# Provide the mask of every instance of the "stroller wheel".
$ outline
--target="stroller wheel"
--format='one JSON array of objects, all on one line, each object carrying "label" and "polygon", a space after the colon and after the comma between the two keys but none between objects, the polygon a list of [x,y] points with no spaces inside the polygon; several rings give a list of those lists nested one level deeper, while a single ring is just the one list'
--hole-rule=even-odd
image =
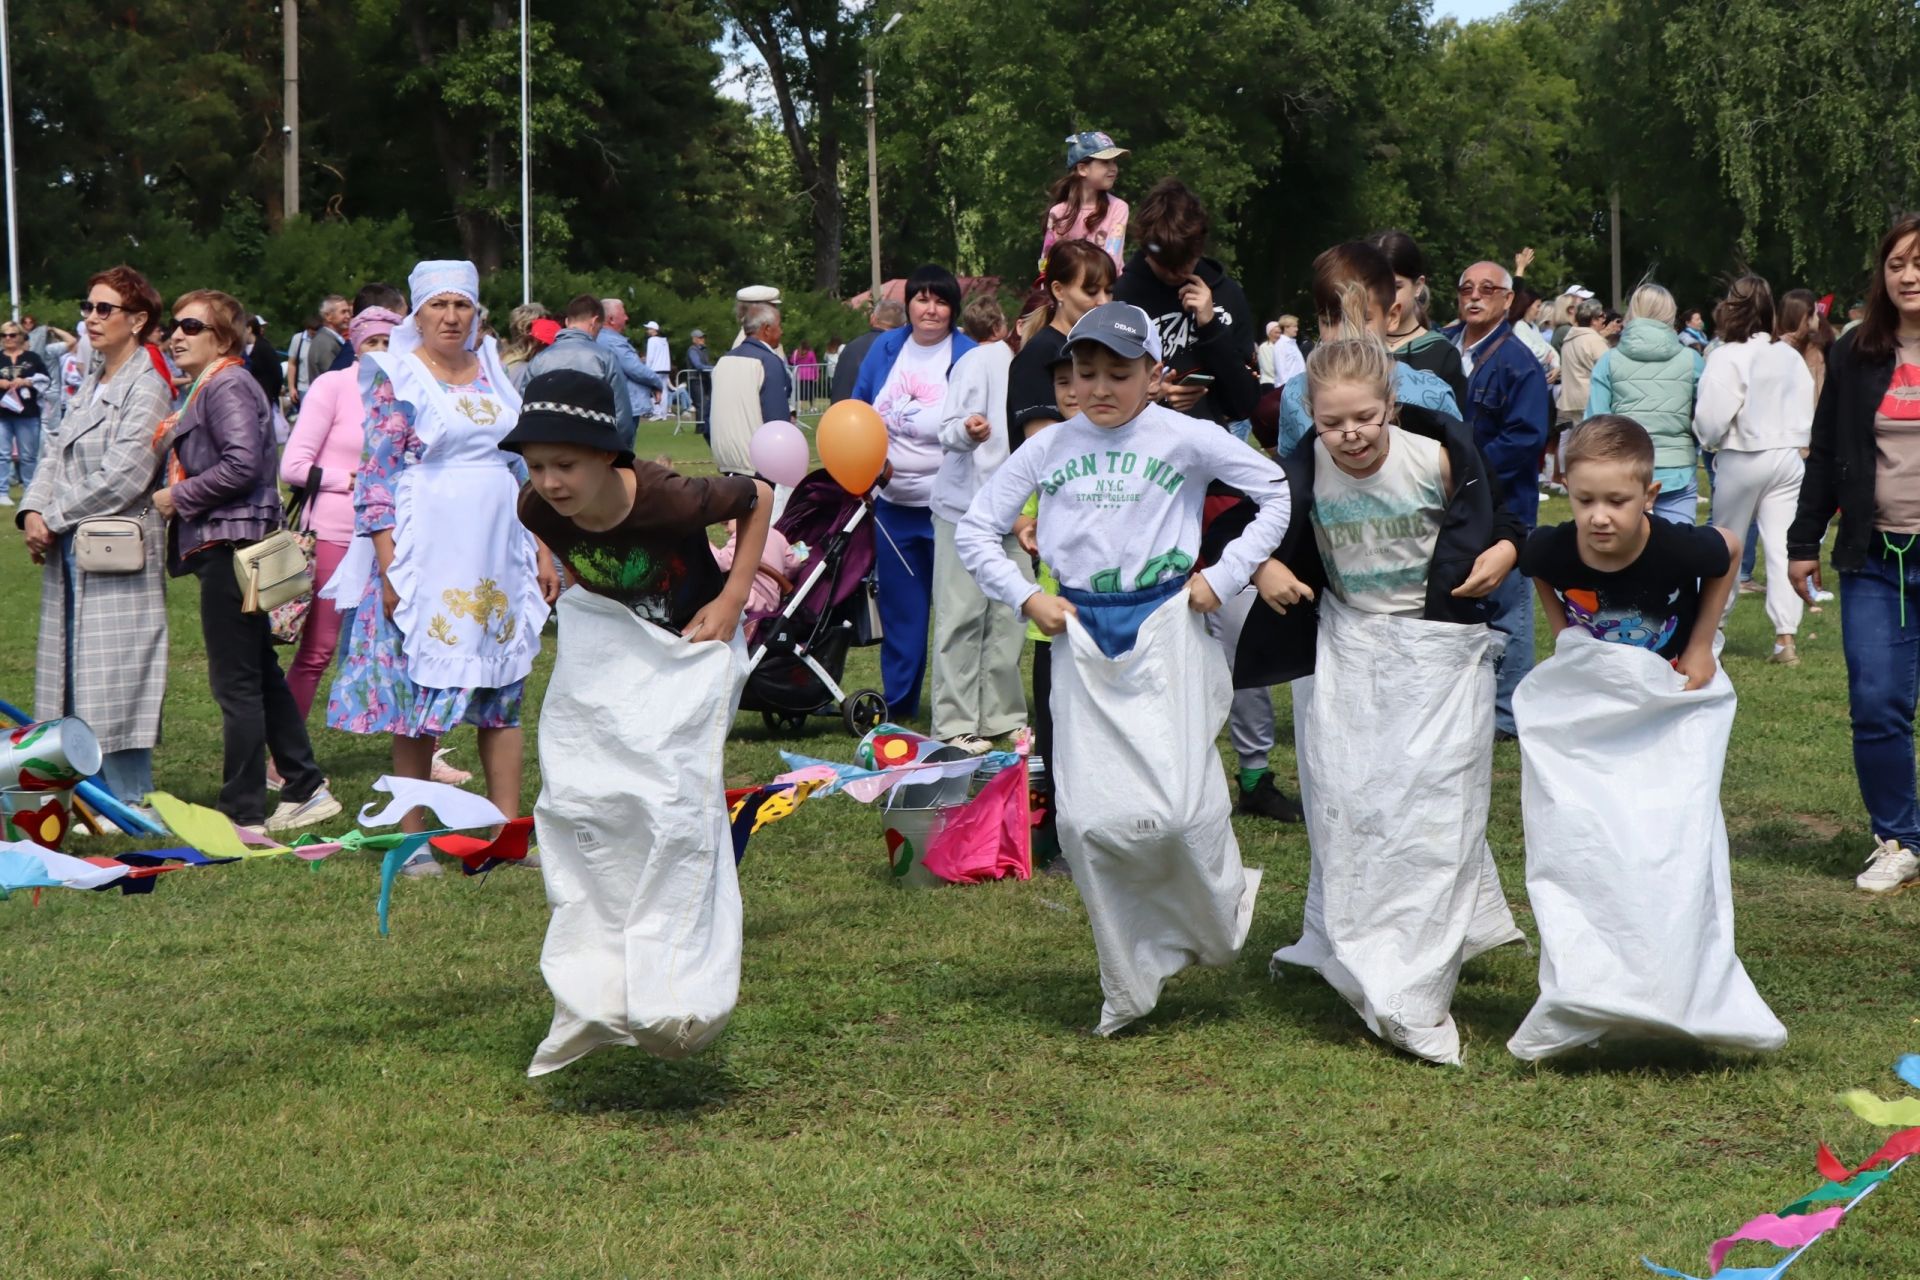
[{"label": "stroller wheel", "polygon": [[862,689],[849,694],[843,704],[843,719],[849,734],[855,737],[863,737],[875,727],[886,720],[888,712],[887,704],[881,693],[871,689]]},{"label": "stroller wheel", "polygon": [[770,734],[792,736],[804,733],[808,717],[805,712],[782,712],[767,710],[762,713],[765,726]]}]

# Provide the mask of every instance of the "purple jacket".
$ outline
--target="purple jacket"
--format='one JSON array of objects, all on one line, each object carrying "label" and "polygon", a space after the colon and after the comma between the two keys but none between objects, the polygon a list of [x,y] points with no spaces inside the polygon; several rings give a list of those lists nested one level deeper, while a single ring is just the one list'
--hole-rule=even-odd
[{"label": "purple jacket", "polygon": [[228,367],[203,386],[182,416],[171,445],[187,478],[170,487],[177,514],[169,527],[169,571],[176,577],[192,571],[183,561],[213,543],[253,543],[282,526],[283,514],[278,488],[276,446],[272,411],[256,380],[241,366]]}]

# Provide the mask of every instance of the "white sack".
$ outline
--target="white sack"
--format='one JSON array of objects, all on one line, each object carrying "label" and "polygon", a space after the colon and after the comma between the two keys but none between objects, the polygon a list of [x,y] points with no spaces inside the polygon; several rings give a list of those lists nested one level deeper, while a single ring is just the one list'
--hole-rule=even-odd
[{"label": "white sack", "polygon": [[1243,868],[1231,823],[1231,805],[1215,741],[1227,717],[1232,687],[1222,654],[1182,591],[1163,602],[1142,624],[1132,651],[1110,660],[1076,619],[1054,643],[1051,705],[1061,749],[1047,762],[1057,792],[1057,824],[1062,850],[1089,915],[1097,950],[1104,1001],[1097,1034],[1110,1035],[1154,1009],[1165,980],[1190,965],[1224,966],[1234,961],[1247,935],[1261,872]]},{"label": "white sack", "polygon": [[559,1069],[603,1044],[634,1045],[661,1057],[680,1058],[701,1050],[723,1030],[737,1000],[742,950],[742,913],[724,795],[723,751],[746,674],[744,641],[691,643],[642,621],[622,604],[575,587],[559,601],[561,643],[540,719],[538,752],[544,786],[534,812],[543,873],[552,913],[540,966],[556,1002],[553,1024],[527,1072],[532,1077]]},{"label": "white sack", "polygon": [[1321,599],[1315,675],[1293,685],[1297,756],[1312,859],[1302,938],[1272,960],[1316,969],[1355,1008],[1372,1032],[1399,1048],[1436,1062],[1459,1063],[1459,1035],[1448,1010],[1463,962],[1492,947],[1523,939],[1504,900],[1485,835],[1491,781],[1495,645],[1488,627],[1362,613],[1329,596]]},{"label": "white sack", "polygon": [[1541,936],[1541,996],[1507,1047],[1521,1059],[1535,1060],[1594,1043],[1607,1034],[1689,1038],[1704,1044],[1739,1050],[1775,1050],[1786,1044],[1787,1033],[1758,994],[1735,953],[1728,842],[1719,798],[1724,762],[1737,699],[1723,668],[1706,688],[1685,693],[1684,678],[1656,654],[1568,628],[1560,635],[1555,654],[1520,683],[1513,705],[1522,753],[1528,889]]}]

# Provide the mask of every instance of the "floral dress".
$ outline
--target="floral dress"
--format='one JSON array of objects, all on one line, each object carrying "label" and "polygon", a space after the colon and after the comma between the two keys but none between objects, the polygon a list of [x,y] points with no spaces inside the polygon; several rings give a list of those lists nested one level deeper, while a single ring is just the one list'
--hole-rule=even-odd
[{"label": "floral dress", "polygon": [[[387,616],[383,605],[381,575],[373,572],[349,623],[327,709],[328,726],[359,734],[389,733],[411,737],[439,737],[463,722],[483,728],[515,727],[520,723],[524,678],[497,688],[433,688],[410,679],[401,630]],[[373,377],[366,431],[366,451],[354,491],[356,537],[396,527],[396,488],[403,472],[421,461],[425,447],[416,429],[413,406],[397,397],[390,377],[378,372]],[[493,390],[484,371],[471,383],[444,387],[450,396],[490,396]],[[517,481],[524,484],[528,473],[517,455],[502,455]]]}]

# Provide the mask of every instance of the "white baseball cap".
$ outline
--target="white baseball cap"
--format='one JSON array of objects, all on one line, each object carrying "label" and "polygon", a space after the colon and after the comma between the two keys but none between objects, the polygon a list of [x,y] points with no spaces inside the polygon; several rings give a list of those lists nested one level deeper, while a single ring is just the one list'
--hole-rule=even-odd
[{"label": "white baseball cap", "polygon": [[652,321],[647,321],[643,327],[648,330],[659,330],[661,327],[658,322]]},{"label": "white baseball cap", "polygon": [[1571,296],[1580,300],[1593,299],[1596,295],[1593,291],[1589,290],[1578,284],[1570,285],[1564,292],[1562,296]]}]

